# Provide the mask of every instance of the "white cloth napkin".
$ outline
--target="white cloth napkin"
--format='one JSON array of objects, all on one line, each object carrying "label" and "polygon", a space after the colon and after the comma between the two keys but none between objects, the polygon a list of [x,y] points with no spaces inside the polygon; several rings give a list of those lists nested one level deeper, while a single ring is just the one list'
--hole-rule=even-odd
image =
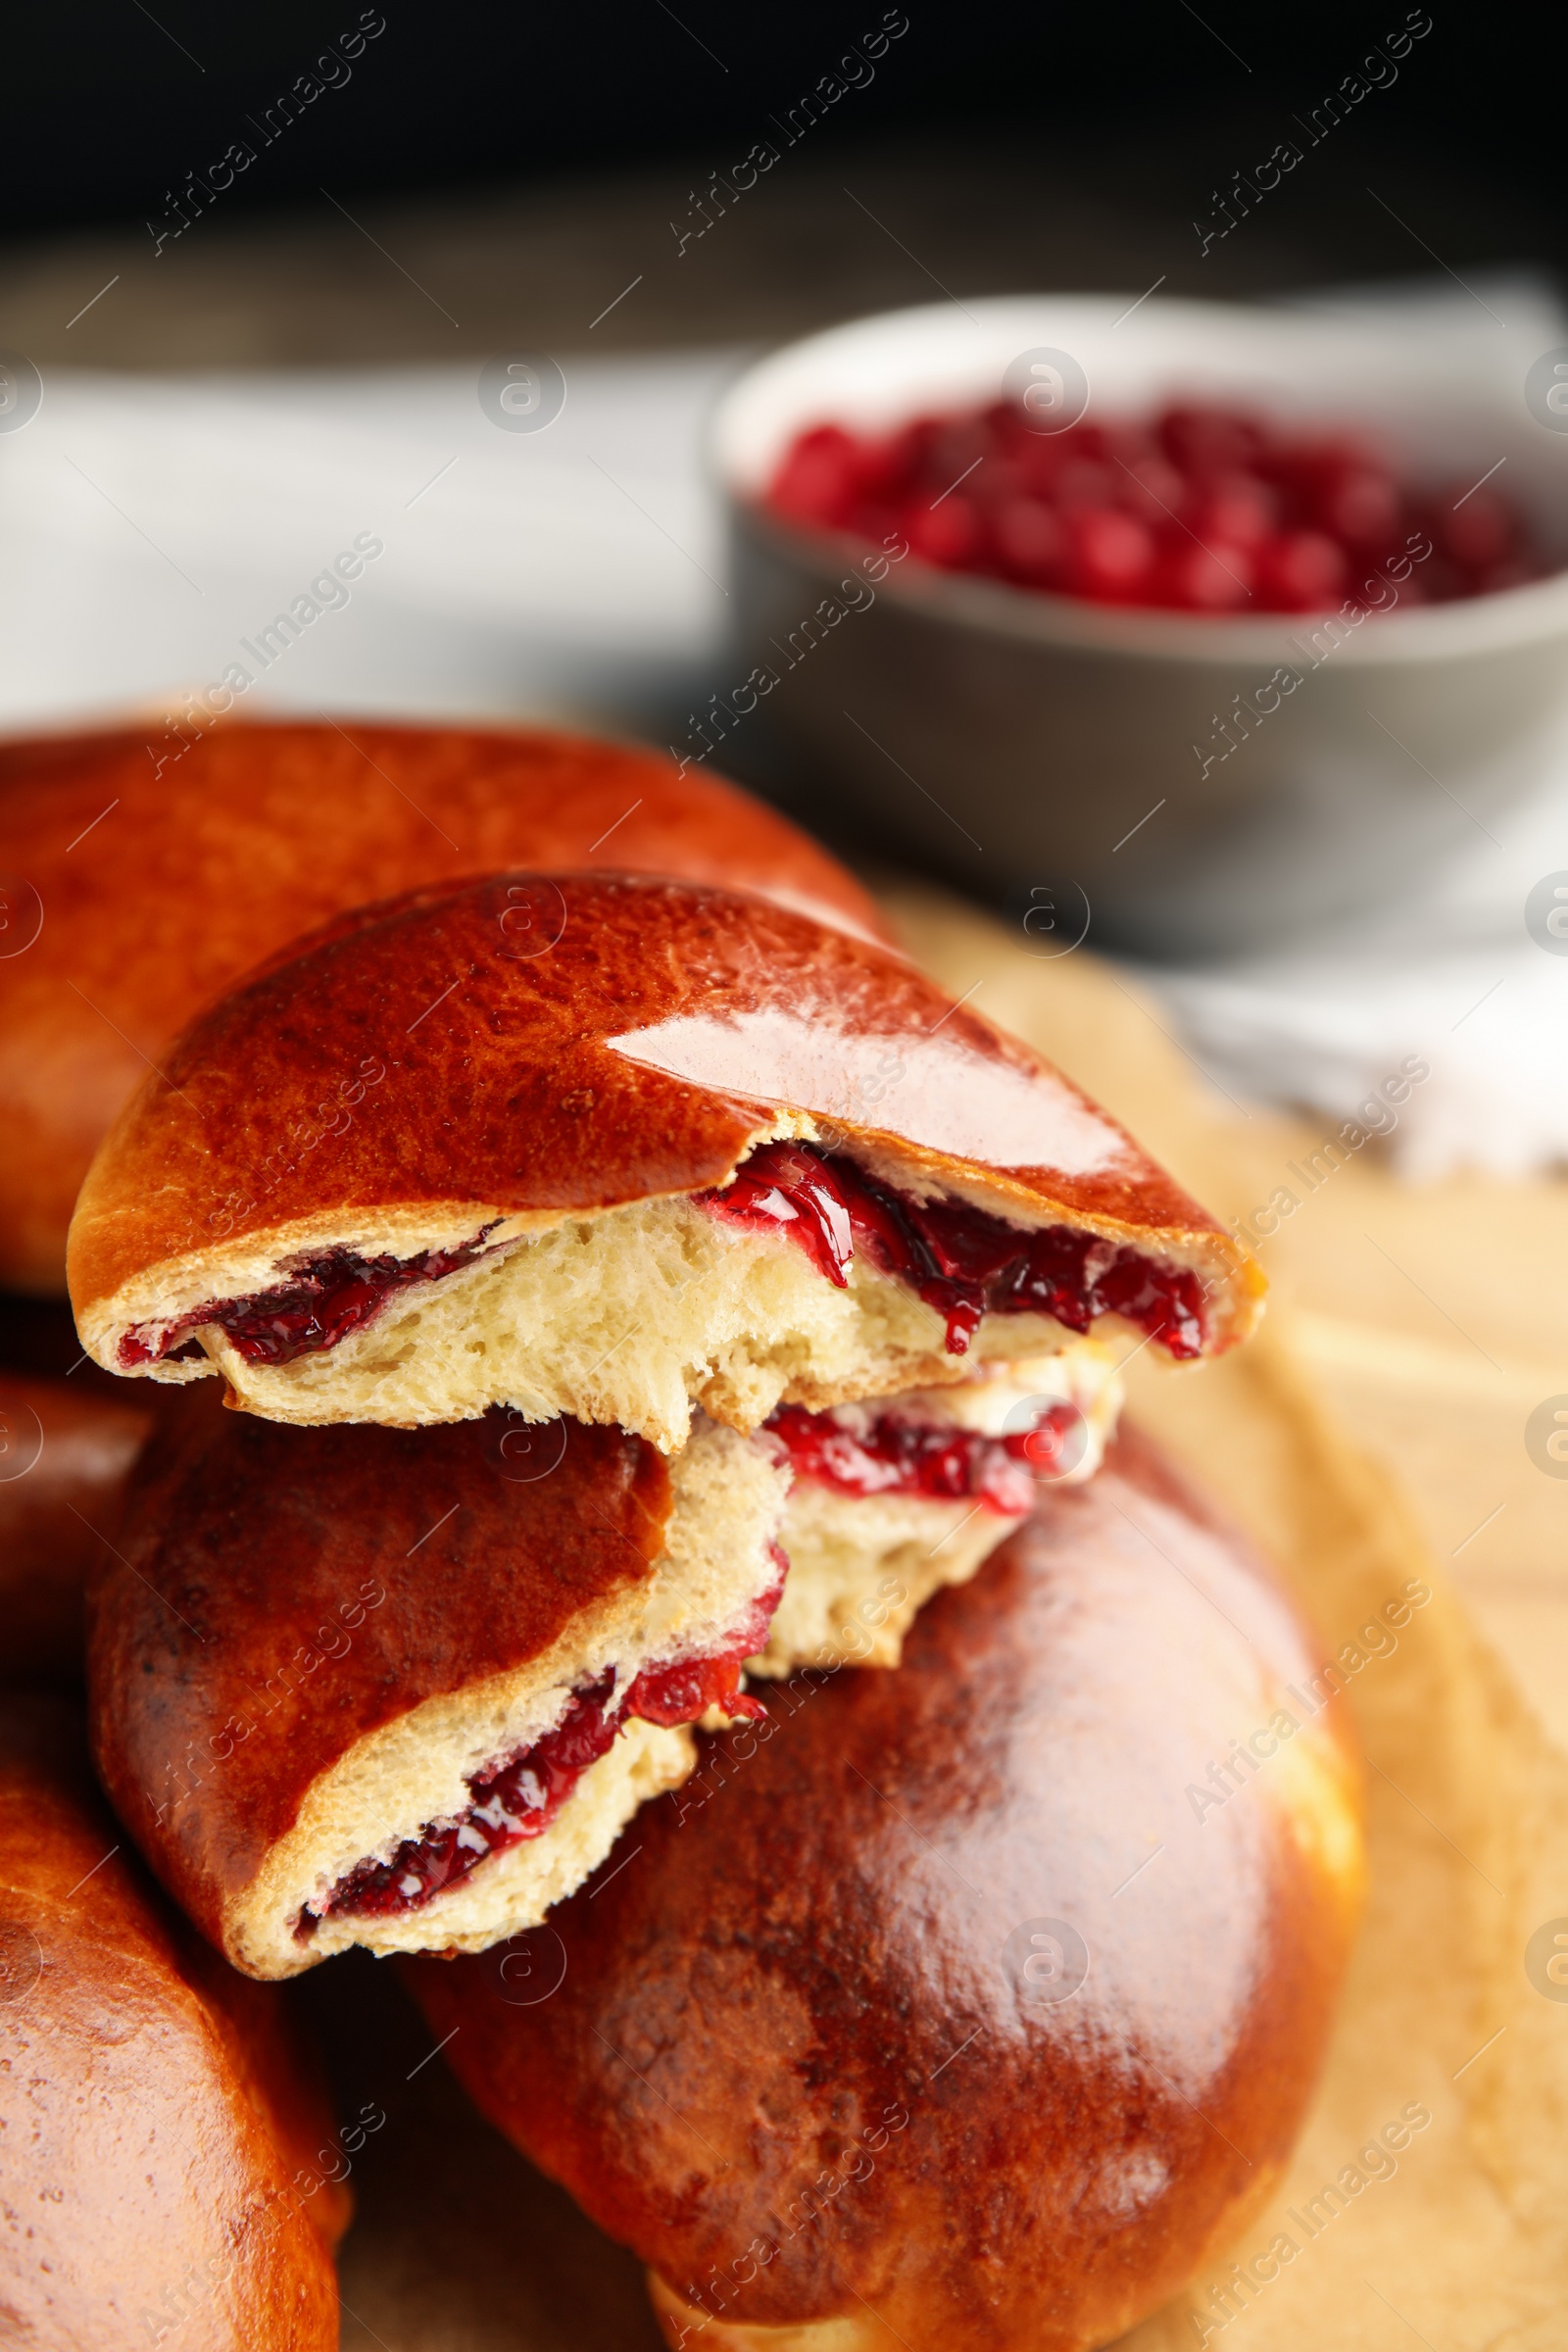
[{"label": "white cloth napkin", "polygon": [[[706,416],[744,355],[711,352],[567,366],[565,409],[543,432],[502,431],[480,406],[477,367],[159,378],[50,370],[40,411],[23,430],[0,434],[0,725],[47,726],[144,706],[156,743],[159,715],[237,663],[251,673],[242,708],[425,713],[628,712],[703,700],[721,667],[726,615],[721,519],[700,462]],[[1524,900],[1537,881],[1568,866],[1568,744],[1533,801],[1475,838],[1454,871],[1314,948],[1205,972],[1142,969],[1221,1089],[1236,1097],[1306,1103],[1337,1124],[1412,1054],[1431,1066],[1400,1108],[1392,1146],[1406,1173],[1431,1176],[1466,1164],[1514,1175],[1568,1157],[1568,956],[1544,952],[1524,931]],[[1489,279],[1546,348],[1568,332],[1538,283]],[[342,602],[311,599],[311,584],[358,536],[381,543]],[[300,599],[324,604],[266,665],[245,649]],[[1451,331],[1454,303],[1426,282],[1370,296],[1406,303],[1413,333],[1426,312]]]},{"label": "white cloth napkin", "polygon": [[1329,1137],[1412,1057],[1430,1070],[1399,1108],[1378,1114],[1400,1173],[1423,1180],[1467,1167],[1515,1178],[1568,1159],[1568,956],[1544,950],[1524,928],[1526,896],[1544,876],[1568,872],[1568,753],[1561,766],[1490,841],[1415,899],[1293,953],[1207,972],[1140,969],[1137,978],[1170,1008],[1195,1056],[1232,1098],[1306,1106],[1324,1116]]},{"label": "white cloth napkin", "polygon": [[[700,433],[717,392],[739,365],[733,353],[697,353],[626,363],[569,365],[565,408],[543,432],[503,431],[479,405],[479,367],[165,378],[50,370],[37,416],[0,438],[0,725],[42,724],[167,700],[218,680],[235,662],[254,674],[243,706],[440,713],[631,708],[685,676],[710,684],[723,628],[722,523],[700,466]],[[361,533],[383,542],[343,604],[311,620],[266,671],[244,649]]]}]

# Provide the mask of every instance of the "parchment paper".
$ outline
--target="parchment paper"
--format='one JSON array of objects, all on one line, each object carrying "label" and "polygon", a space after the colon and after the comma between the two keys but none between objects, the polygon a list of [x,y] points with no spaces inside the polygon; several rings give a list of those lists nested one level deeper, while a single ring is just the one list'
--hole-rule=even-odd
[{"label": "parchment paper", "polygon": [[[1245,1525],[1293,1585],[1346,1679],[1369,1763],[1371,1900],[1326,2075],[1284,2192],[1236,2246],[1203,2270],[1191,2292],[1125,2338],[1126,2352],[1163,2352],[1219,2341],[1259,2352],[1559,2352],[1568,2341],[1568,1762],[1548,1743],[1424,1545],[1400,1494],[1326,1418],[1293,1357],[1287,1318],[1274,1314],[1255,1343],[1213,1368],[1171,1374],[1143,1354],[1129,1367],[1133,1410]],[[410,2352],[652,2352],[658,2342],[633,2259],[609,2243],[469,2111],[387,1972],[356,1957],[302,1980],[296,1995],[326,2032],[345,2103],[385,2113],[355,2164],[361,2215],[343,2250],[344,2346]],[[976,985],[977,1009],[1027,1036],[1099,1096],[1219,1214],[1246,1207],[1240,1152],[1152,1013],[1090,956],[1040,957],[1026,941],[934,894],[905,889],[888,896],[913,953],[958,994]],[[1395,1635],[1380,1613],[1414,1582],[1432,1592]]]}]

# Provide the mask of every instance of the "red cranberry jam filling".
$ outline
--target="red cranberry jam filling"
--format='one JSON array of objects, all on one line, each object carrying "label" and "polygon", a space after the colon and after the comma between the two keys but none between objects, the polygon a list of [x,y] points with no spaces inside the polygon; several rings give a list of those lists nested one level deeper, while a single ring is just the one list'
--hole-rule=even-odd
[{"label": "red cranberry jam filling", "polygon": [[333,1249],[297,1266],[286,1284],[246,1297],[208,1302],[186,1312],[154,1342],[144,1339],[145,1325],[121,1339],[118,1355],[121,1366],[129,1369],[172,1356],[187,1358],[201,1354],[198,1341],[180,1341],[191,1331],[216,1323],[246,1361],[281,1366],[302,1355],[327,1349],[369,1322],[393,1294],[415,1285],[437,1281],[483,1255],[488,1225],[470,1242],[449,1250],[424,1252],[406,1260],[384,1255],[367,1258],[345,1249]]},{"label": "red cranberry jam filling", "polygon": [[619,1695],[612,1666],[588,1688],[574,1692],[562,1721],[534,1744],[467,1783],[473,1802],[457,1818],[435,1822],[400,1844],[390,1861],[365,1860],[334,1886],[319,1914],[307,1907],[296,1922],[295,1938],[308,1941],[323,1917],[403,1915],[419,1909],[492,1854],[548,1832],[589,1766],[609,1751],[619,1730],[632,1718],[669,1727],[696,1721],[713,1704],[733,1718],[761,1718],[766,1709],[739,1690],[744,1660],[763,1649],[788,1564],[775,1544],[776,1580],[754,1603],[737,1638],[720,1653],[645,1668]]},{"label": "red cranberry jam filling", "polygon": [[803,1144],[776,1141],[755,1151],[726,1189],[696,1196],[704,1207],[729,1222],[789,1233],[827,1279],[844,1288],[857,1245],[866,1250],[874,1263],[905,1280],[946,1319],[948,1351],[962,1354],[985,1313],[1045,1312],[1075,1333],[1086,1333],[1096,1317],[1115,1312],[1161,1343],[1173,1358],[1199,1356],[1204,1341],[1203,1285],[1192,1269],[1160,1265],[1137,1250],[1060,1225],[1026,1231],[966,1203],[949,1200],[920,1202],[875,1179],[847,1156]]},{"label": "red cranberry jam filling", "polygon": [[1063,1476],[1082,1460],[1087,1433],[1079,1408],[1065,1401],[1053,1405],[1030,1430],[996,1437],[951,1426],[916,1425],[895,1414],[878,1415],[864,1431],[846,1428],[830,1412],[812,1413],[794,1405],[779,1406],[764,1426],[782,1443],[797,1476],[858,1497],[885,1494],[933,1499],[967,1499],[1006,1517],[1027,1515],[1035,1505],[1037,1482]]}]

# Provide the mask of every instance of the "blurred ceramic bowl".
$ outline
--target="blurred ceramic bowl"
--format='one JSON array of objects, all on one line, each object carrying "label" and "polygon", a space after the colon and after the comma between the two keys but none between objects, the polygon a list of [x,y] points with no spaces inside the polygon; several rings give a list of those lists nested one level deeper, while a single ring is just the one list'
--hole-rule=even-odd
[{"label": "blurred ceramic bowl", "polygon": [[[1568,743],[1568,572],[1483,597],[1380,612],[1355,624],[1298,613],[1219,617],[1090,604],[902,561],[852,600],[840,583],[864,578],[862,544],[781,522],[761,503],[777,464],[799,430],[823,421],[881,431],[917,415],[994,402],[1043,351],[1081,368],[1092,418],[1135,418],[1179,396],[1253,407],[1283,421],[1366,429],[1415,484],[1477,481],[1506,460],[1505,487],[1551,562],[1568,564],[1568,439],[1518,350],[1462,320],[1450,330],[1177,301],[1071,297],[947,302],[854,322],[796,343],[754,366],[729,389],[714,418],[712,456],[730,513],[739,661],[777,678],[762,707],[799,760],[849,804],[863,838],[992,898],[1053,910],[1028,925],[1043,947],[1094,923],[1097,939],[1157,956],[1208,958],[1279,943],[1366,908],[1477,839],[1476,827],[1532,787]],[[823,625],[827,598],[845,617]]]}]

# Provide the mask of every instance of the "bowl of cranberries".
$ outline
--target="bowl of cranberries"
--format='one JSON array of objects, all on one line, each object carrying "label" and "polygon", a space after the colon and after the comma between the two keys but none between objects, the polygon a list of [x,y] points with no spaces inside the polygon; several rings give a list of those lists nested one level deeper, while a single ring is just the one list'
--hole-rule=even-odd
[{"label": "bowl of cranberries", "polygon": [[1568,722],[1568,443],[1527,408],[1519,355],[1474,330],[1447,334],[1238,306],[1074,296],[950,303],[853,322],[772,354],[729,389],[715,422],[712,452],[731,516],[737,682],[703,717],[707,748],[746,721],[782,737],[800,766],[883,853],[934,867],[1021,911],[1036,950],[1058,944],[1036,916],[1048,900],[1114,945],[1178,958],[1247,951],[1344,918],[1465,847],[1477,824],[1535,783]]}]

